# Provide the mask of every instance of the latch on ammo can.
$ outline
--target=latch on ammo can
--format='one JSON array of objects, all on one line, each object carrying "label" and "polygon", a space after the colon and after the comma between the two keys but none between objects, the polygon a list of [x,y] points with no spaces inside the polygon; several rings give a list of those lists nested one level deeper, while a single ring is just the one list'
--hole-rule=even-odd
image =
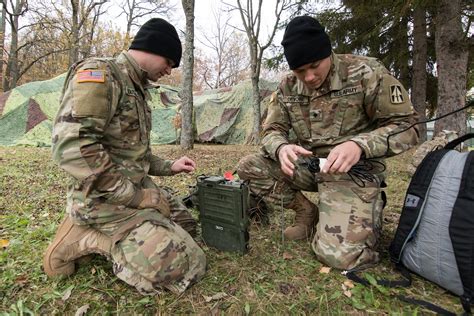
[{"label": "latch on ammo can", "polygon": [[238,252],[242,254],[247,253],[249,246],[249,235],[248,231],[249,221],[247,213],[248,209],[248,186],[241,181],[231,181],[219,176],[201,176],[197,178],[198,198],[198,208],[200,213],[200,217],[202,232],[202,237],[205,243],[220,250]]}]

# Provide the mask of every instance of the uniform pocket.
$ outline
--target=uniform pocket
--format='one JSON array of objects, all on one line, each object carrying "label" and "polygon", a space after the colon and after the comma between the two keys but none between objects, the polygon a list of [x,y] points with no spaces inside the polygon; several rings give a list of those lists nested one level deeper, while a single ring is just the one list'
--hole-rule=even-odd
[{"label": "uniform pocket", "polygon": [[308,103],[296,102],[288,102],[284,104],[288,110],[288,111],[293,129],[299,140],[309,140],[311,137],[309,126],[309,121],[308,117],[309,105]]},{"label": "uniform pocket", "polygon": [[363,97],[361,93],[350,96],[344,99],[340,99],[339,103],[342,111],[339,112],[340,117],[339,134],[340,136],[355,135],[364,130],[365,130],[370,122],[368,117],[363,107]]},{"label": "uniform pocket", "polygon": [[148,139],[147,134],[147,123],[145,111],[144,107],[143,102],[135,91],[129,89],[126,93],[126,97],[125,101],[122,106],[120,114],[120,124],[121,128],[122,136],[125,140],[129,142],[136,143],[140,141],[143,143],[147,143]]},{"label": "uniform pocket", "polygon": [[311,102],[311,106],[309,112],[309,119],[311,130],[311,134],[313,139],[321,140],[332,139],[339,136],[339,134],[342,122],[342,116],[344,109],[340,107],[339,103],[330,100],[324,99],[320,99]]},{"label": "uniform pocket", "polygon": [[360,243],[368,244],[370,248],[374,247],[380,234],[381,225],[382,207],[383,203],[380,197],[380,189],[375,187],[363,188],[355,187],[351,189],[354,194],[354,198],[347,236],[347,241],[355,244]]}]

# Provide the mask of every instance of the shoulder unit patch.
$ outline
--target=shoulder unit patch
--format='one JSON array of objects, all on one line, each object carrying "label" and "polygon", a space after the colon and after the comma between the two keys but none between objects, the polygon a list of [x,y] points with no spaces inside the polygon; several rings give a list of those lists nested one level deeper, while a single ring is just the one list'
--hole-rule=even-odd
[{"label": "shoulder unit patch", "polygon": [[95,82],[104,83],[105,81],[105,74],[104,70],[81,70],[77,72],[77,83],[91,82]]},{"label": "shoulder unit patch", "polygon": [[402,89],[400,85],[391,85],[390,88],[390,99],[392,104],[400,104],[404,102],[403,96],[402,93]]}]

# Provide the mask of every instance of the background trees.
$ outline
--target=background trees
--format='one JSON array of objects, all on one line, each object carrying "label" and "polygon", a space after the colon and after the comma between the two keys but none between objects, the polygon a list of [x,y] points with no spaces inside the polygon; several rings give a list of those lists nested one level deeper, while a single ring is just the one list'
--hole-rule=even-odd
[{"label": "background trees", "polygon": [[[464,104],[465,91],[474,85],[473,33],[472,29],[473,11],[471,2],[466,0],[440,1],[417,0],[375,1],[340,0],[324,6],[319,1],[269,0],[265,5],[272,5],[271,11],[267,8],[263,9],[263,1],[238,0],[214,8],[211,20],[194,22],[198,25],[203,25],[195,35],[192,53],[194,60],[192,90],[226,87],[246,79],[252,80],[254,100],[254,131],[251,141],[259,141],[260,109],[259,79],[272,73],[272,80],[278,80],[278,74],[288,70],[282,54],[278,36],[292,16],[306,14],[317,17],[326,28],[337,53],[354,53],[377,57],[404,84],[411,94],[413,104],[422,117],[446,113]],[[185,25],[185,12],[176,0],[50,0],[42,1],[20,0],[0,0],[0,49],[0,88],[4,91],[30,81],[45,80],[66,72],[69,65],[80,59],[92,56],[114,56],[128,46],[139,25],[152,16],[165,17],[175,24],[182,38],[189,33]],[[451,128],[463,133],[466,112],[437,123],[436,131]],[[179,88],[188,66],[183,66],[160,82]],[[117,19],[123,20],[118,28]],[[198,2],[202,6],[208,2]]]},{"label": "background trees", "polygon": [[180,144],[183,149],[192,149],[194,141],[192,116],[193,118],[193,93],[192,95],[193,81],[194,55],[194,8],[195,4],[194,0],[182,0],[182,4],[186,19],[185,46],[183,57],[183,61],[184,75],[182,88],[180,95],[182,101],[181,106],[182,128]]}]

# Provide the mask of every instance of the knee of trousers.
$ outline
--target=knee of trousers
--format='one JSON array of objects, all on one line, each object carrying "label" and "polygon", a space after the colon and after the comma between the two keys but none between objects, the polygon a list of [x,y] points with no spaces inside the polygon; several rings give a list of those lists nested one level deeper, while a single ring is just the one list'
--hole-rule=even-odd
[{"label": "knee of trousers", "polygon": [[257,154],[253,154],[244,157],[240,160],[237,166],[236,170],[238,175],[240,179],[247,180],[266,178],[268,178],[269,174],[267,171],[268,167],[266,165],[265,160],[261,155]]},{"label": "knee of trousers", "polygon": [[379,261],[379,254],[373,247],[369,247],[368,245],[363,243],[355,244],[344,243],[336,244],[329,244],[322,241],[315,236],[312,245],[313,250],[316,254],[316,258],[321,262],[331,267],[343,270],[348,270],[356,268],[361,268],[375,264]]},{"label": "knee of trousers", "polygon": [[379,261],[379,256],[376,248],[381,230],[381,220],[383,201],[377,197],[379,192],[377,188],[340,187],[330,184],[322,184],[320,192],[320,216],[316,234],[311,245],[318,260],[332,267],[346,270],[370,265]]},{"label": "knee of trousers", "polygon": [[[126,238],[121,241],[115,246],[113,251],[114,271],[117,276],[128,283],[134,283],[137,275],[151,283],[155,287],[174,288],[177,292],[181,292],[191,284],[198,281],[205,274],[206,264],[206,259],[203,251],[182,228],[175,224],[172,224],[168,227],[162,226],[149,222],[145,222],[130,232]],[[132,282],[127,282],[129,278]]]}]

